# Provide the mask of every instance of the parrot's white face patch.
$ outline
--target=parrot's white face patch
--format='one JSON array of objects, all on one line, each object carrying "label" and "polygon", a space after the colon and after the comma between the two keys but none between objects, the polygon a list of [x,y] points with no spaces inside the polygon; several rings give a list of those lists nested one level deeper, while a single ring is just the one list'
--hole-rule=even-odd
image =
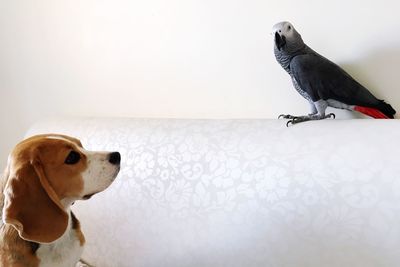
[{"label": "parrot's white face patch", "polygon": [[272,29],[272,34],[278,33],[281,36],[285,36],[286,38],[290,38],[293,34],[295,30],[294,29],[293,25],[289,22],[285,21],[284,22],[280,22],[274,25]]}]

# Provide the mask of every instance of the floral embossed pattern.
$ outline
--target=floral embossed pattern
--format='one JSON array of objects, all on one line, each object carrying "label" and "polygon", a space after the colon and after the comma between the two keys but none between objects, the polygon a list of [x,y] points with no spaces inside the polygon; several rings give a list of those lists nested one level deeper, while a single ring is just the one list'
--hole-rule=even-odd
[{"label": "floral embossed pattern", "polygon": [[159,119],[64,119],[37,123],[29,130],[28,135],[47,132],[65,133],[80,138],[86,149],[120,151],[122,155],[122,169],[116,181],[104,192],[87,201],[76,203],[73,208],[81,222],[87,241],[83,259],[96,266],[276,266],[282,267],[343,266],[359,267],[378,266],[397,266],[400,261],[400,166],[397,151],[400,147],[400,124],[395,120],[344,120],[313,122],[286,128],[283,121],[269,120],[181,120]]}]

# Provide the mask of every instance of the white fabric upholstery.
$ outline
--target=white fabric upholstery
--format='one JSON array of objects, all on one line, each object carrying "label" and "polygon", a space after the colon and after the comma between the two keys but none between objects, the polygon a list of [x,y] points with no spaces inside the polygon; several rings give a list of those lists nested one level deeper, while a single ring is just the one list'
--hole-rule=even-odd
[{"label": "white fabric upholstery", "polygon": [[61,119],[39,122],[30,129],[27,135],[50,132],[67,134],[80,138],[87,149],[120,151],[122,155],[122,169],[117,179],[108,189],[89,200],[76,203],[73,208],[82,225],[87,241],[83,259],[98,267],[117,266],[191,266],[279,266],[307,267],[334,266],[343,267],[398,266],[400,261],[400,123],[396,120],[329,120],[305,123],[286,128],[284,120],[180,120],[158,119]]}]

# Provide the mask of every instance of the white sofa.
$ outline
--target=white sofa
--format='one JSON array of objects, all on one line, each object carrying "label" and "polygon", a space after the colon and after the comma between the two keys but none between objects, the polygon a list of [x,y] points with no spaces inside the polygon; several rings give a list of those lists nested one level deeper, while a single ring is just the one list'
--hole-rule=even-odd
[{"label": "white sofa", "polygon": [[114,266],[177,267],[223,266],[310,267],[337,266],[343,267],[400,266],[400,124],[398,120],[329,120],[299,124],[286,128],[284,120],[206,120],[77,118],[73,119],[58,119],[39,122],[30,129],[26,136],[48,132],[69,134],[80,138],[87,149],[120,151],[122,155],[122,169],[116,181],[104,192],[87,201],[76,203],[73,208],[81,222],[87,241],[83,259],[95,266],[102,267]]}]

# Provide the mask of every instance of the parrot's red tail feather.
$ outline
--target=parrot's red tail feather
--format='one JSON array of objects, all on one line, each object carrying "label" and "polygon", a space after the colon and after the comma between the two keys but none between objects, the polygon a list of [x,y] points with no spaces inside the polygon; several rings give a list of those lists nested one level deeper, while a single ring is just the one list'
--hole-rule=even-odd
[{"label": "parrot's red tail feather", "polygon": [[369,116],[374,118],[377,119],[389,119],[389,117],[388,117],[380,111],[378,109],[366,107],[360,106],[356,106],[355,105],[354,110]]}]

